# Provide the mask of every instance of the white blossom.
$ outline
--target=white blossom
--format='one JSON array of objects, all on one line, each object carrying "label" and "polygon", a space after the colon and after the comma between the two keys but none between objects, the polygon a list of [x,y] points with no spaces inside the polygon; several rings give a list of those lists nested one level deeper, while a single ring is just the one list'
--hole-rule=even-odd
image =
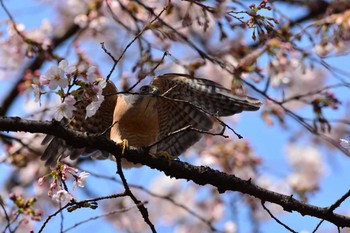
[{"label": "white blossom", "polygon": [[312,191],[318,188],[320,180],[324,174],[325,170],[324,165],[322,160],[322,156],[319,151],[315,148],[310,146],[306,146],[289,145],[286,151],[287,156],[289,162],[293,169],[293,172],[288,176],[287,180],[290,185],[295,190],[304,192],[308,191]]},{"label": "white blossom", "polygon": [[86,108],[86,116],[85,118],[91,117],[91,116],[95,115],[97,111],[101,105],[104,100],[104,96],[102,95],[96,95],[96,98],[97,100],[90,103]]},{"label": "white blossom", "polygon": [[94,66],[92,66],[88,68],[87,73],[87,78],[88,82],[92,84],[93,83],[96,81],[97,77],[96,72],[95,74],[96,70],[96,67]]},{"label": "white blossom", "polygon": [[58,86],[62,88],[64,88],[68,86],[68,81],[65,76],[64,72],[65,71],[60,68],[56,66],[51,66],[46,72],[44,76],[45,77],[41,77],[41,83],[45,84],[44,83],[45,78],[48,83],[48,85],[51,90],[55,90]]},{"label": "white blossom", "polygon": [[101,31],[108,25],[108,19],[106,17],[102,16],[99,17],[92,20],[91,21],[89,25],[89,28],[94,30]]},{"label": "white blossom", "polygon": [[100,80],[97,84],[93,86],[93,88],[94,92],[98,95],[102,95],[102,92],[104,88],[105,88],[107,84],[106,80]]},{"label": "white blossom", "polygon": [[58,191],[56,192],[58,193],[53,194],[52,199],[55,201],[60,203],[64,203],[69,201],[74,198],[73,197],[73,196],[65,190],[60,190]]},{"label": "white blossom", "polygon": [[75,15],[74,22],[74,23],[78,25],[81,28],[85,28],[88,24],[88,16],[85,14],[80,14],[76,16]]},{"label": "white blossom", "polygon": [[63,60],[59,62],[58,68],[59,68],[65,72],[65,73],[69,75],[73,74],[76,70],[76,66],[72,65],[69,66],[68,63],[64,58]]},{"label": "white blossom", "polygon": [[229,221],[225,223],[224,226],[224,232],[227,233],[236,233],[237,231],[237,226],[234,222],[230,221]]},{"label": "white blossom", "polygon": [[35,102],[40,102],[41,93],[40,90],[39,86],[35,84],[32,84],[32,87],[34,92]]},{"label": "white blossom", "polygon": [[62,120],[63,116],[64,117],[68,119],[69,119],[73,116],[73,112],[76,108],[74,105],[76,102],[75,98],[71,95],[68,95],[65,99],[63,103],[58,107],[58,111],[56,112],[55,119],[58,121]]},{"label": "white blossom", "polygon": [[73,189],[77,188],[76,187],[76,186],[83,187],[81,188],[85,187],[86,182],[86,178],[91,175],[89,174],[91,173],[85,172],[81,172],[74,182],[73,183]]},{"label": "white blossom", "polygon": [[350,141],[344,139],[340,139],[340,145],[344,148],[348,150],[349,150],[350,153]]},{"label": "white blossom", "polygon": [[45,75],[41,75],[39,79],[39,82],[41,86],[47,86],[50,82],[50,81]]}]

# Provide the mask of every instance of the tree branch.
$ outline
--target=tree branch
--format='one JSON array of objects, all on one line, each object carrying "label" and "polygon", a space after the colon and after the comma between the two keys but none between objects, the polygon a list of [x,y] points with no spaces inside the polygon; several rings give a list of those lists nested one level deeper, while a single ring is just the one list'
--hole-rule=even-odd
[{"label": "tree branch", "polygon": [[[130,148],[125,151],[124,158],[131,162],[143,164],[163,172],[168,176],[183,179],[190,180],[199,185],[205,185],[209,184],[217,188],[220,193],[228,191],[236,191],[253,196],[263,201],[274,203],[281,206],[288,212],[296,211],[303,215],[308,215],[329,221],[339,227],[350,227],[350,217],[348,217],[334,213],[327,208],[322,208],[304,203],[295,199],[291,196],[281,194],[264,189],[252,183],[252,180],[243,180],[233,175],[231,175],[203,166],[194,166],[187,163],[176,160],[169,162],[166,158],[156,157],[148,154],[146,150],[141,148]],[[89,136],[82,133],[63,128],[58,122],[26,120],[17,117],[0,117],[0,131],[23,131],[33,133],[44,133],[53,135],[65,139],[73,146],[82,147],[85,145],[93,146],[99,150],[107,151],[117,156],[121,156],[122,147],[109,140],[102,136]]]}]

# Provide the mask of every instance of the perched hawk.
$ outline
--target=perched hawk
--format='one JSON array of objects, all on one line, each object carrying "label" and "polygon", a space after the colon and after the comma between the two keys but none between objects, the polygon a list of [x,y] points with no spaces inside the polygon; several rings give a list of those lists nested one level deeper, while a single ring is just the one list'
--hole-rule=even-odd
[{"label": "perched hawk", "polygon": [[[150,153],[161,153],[165,152],[172,156],[178,156],[200,139],[203,134],[212,128],[213,122],[210,116],[227,116],[246,111],[257,111],[261,105],[260,101],[252,97],[234,95],[231,91],[210,80],[194,78],[188,75],[180,74],[165,74],[155,78],[151,85],[143,86],[138,93],[111,95],[107,93],[117,93],[115,86],[109,81],[103,92],[105,99],[100,108],[95,115],[85,120],[85,108],[87,104],[82,103],[77,108],[72,119],[65,126],[82,132],[95,133],[101,133],[114,124],[107,136],[117,143],[126,143],[130,146],[136,147],[151,146]],[[68,147],[63,139],[49,137],[43,143],[51,142],[42,156],[42,160],[46,160],[46,165],[53,165],[59,160],[69,155],[71,159],[75,159],[81,154],[89,153],[89,148],[83,148],[75,149]]]}]

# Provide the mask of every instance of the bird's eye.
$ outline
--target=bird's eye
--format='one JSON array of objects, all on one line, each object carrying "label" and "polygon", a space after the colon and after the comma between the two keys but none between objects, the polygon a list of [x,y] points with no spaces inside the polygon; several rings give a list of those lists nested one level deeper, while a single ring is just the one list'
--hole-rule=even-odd
[{"label": "bird's eye", "polygon": [[140,94],[145,94],[149,93],[149,86],[142,86],[140,89]]}]

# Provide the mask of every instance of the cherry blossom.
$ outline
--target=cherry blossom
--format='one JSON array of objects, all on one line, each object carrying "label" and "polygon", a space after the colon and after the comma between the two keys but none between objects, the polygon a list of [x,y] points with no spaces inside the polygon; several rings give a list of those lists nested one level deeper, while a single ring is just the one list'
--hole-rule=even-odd
[{"label": "cherry blossom", "polygon": [[41,75],[39,79],[40,84],[41,86],[45,86],[49,85],[50,81],[50,79],[48,79],[45,75]]},{"label": "cherry blossom", "polygon": [[85,187],[86,182],[86,178],[91,175],[89,174],[91,173],[85,172],[81,172],[78,177],[76,177],[75,181],[73,183],[73,190],[74,188],[75,190],[76,186],[83,187],[81,188]]},{"label": "cherry blossom", "polygon": [[293,171],[287,178],[288,182],[293,189],[303,195],[304,193],[312,191],[317,190],[319,186],[319,182],[325,173],[325,168],[323,164],[322,157],[319,151],[313,147],[309,146],[304,147],[292,144],[287,147],[286,152],[287,157],[289,162],[293,169]]},{"label": "cherry blossom", "polygon": [[40,90],[39,86],[35,84],[32,84],[33,89],[35,98],[35,102],[40,102],[41,93]]},{"label": "cherry blossom", "polygon": [[233,222],[231,221],[227,221],[229,222],[225,222],[224,227],[224,233],[236,233],[238,229],[237,230],[237,225]]},{"label": "cherry blossom", "polygon": [[108,23],[108,19],[106,17],[102,16],[98,17],[94,19],[90,22],[89,27],[90,28],[94,30],[101,31],[105,29],[107,27]]},{"label": "cherry blossom", "polygon": [[45,74],[40,76],[40,84],[44,86],[48,85],[51,90],[56,90],[58,86],[59,87],[63,89],[67,87],[69,83],[67,78],[71,76],[72,74],[76,72],[76,68],[73,64],[69,66],[67,61],[64,58],[63,60],[59,62],[58,66],[51,66],[45,73]]},{"label": "cherry blossom", "polygon": [[[93,84],[92,89],[95,93],[95,97],[94,95],[93,100],[86,108],[86,118],[93,116],[97,111],[101,105],[104,100],[104,96],[102,94],[103,89],[104,89],[107,84],[106,80],[99,80],[99,82],[95,84]],[[94,73],[95,67],[90,67],[88,71],[88,78],[91,81],[95,78],[95,74]]]},{"label": "cherry blossom", "polygon": [[77,15],[74,19],[74,23],[78,25],[80,26],[78,27],[85,28],[88,24],[88,16],[85,14],[81,14]]},{"label": "cherry blossom", "polygon": [[76,73],[76,66],[72,65],[69,66],[67,60],[63,59],[63,60],[59,62],[58,68],[64,71],[67,75],[72,75],[75,71]]},{"label": "cherry blossom", "polygon": [[340,145],[346,149],[349,150],[350,153],[350,141],[344,139],[340,139]]},{"label": "cherry blossom", "polygon": [[68,86],[68,81],[65,76],[64,70],[56,66],[51,66],[46,72],[41,79],[42,80],[44,80],[40,83],[45,83],[44,79],[48,81],[48,85],[51,90],[55,90],[58,86],[62,88],[64,88]]},{"label": "cherry blossom", "polygon": [[102,95],[97,95],[96,98],[96,100],[90,103],[86,108],[86,116],[85,118],[91,117],[91,116],[95,115],[95,114],[101,105],[104,100],[104,96]]},{"label": "cherry blossom", "polygon": [[87,73],[87,81],[92,84],[96,81],[97,77],[96,72],[96,67],[94,66],[92,66],[88,68]]},{"label": "cherry blossom", "polygon": [[52,199],[53,200],[56,202],[61,203],[65,203],[73,199],[73,197],[70,193],[65,190],[60,190],[58,191],[56,192],[58,193],[53,194]]},{"label": "cherry blossom", "polygon": [[63,116],[64,117],[68,119],[70,119],[73,115],[73,111],[77,108],[73,105],[75,105],[76,101],[74,97],[75,96],[69,95],[66,98],[65,96],[64,102],[59,106],[55,116],[55,119],[58,121],[62,120]]}]

